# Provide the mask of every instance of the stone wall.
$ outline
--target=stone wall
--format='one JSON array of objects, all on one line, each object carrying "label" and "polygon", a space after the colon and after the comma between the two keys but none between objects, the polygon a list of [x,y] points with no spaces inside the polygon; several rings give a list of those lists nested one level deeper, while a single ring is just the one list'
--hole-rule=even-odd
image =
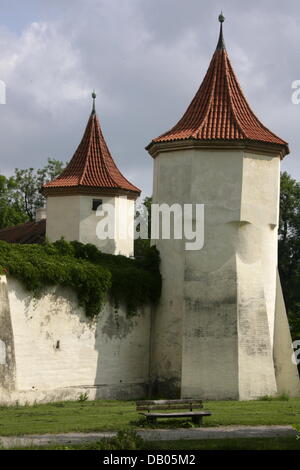
[{"label": "stone wall", "polygon": [[150,307],[142,308],[135,317],[128,318],[123,307],[116,309],[112,302],[107,301],[97,318],[91,320],[87,318],[82,308],[78,306],[76,293],[70,289],[59,287],[47,288],[40,298],[35,298],[23,288],[21,283],[10,277],[1,276],[0,293],[0,403],[8,403],[43,402],[78,398],[80,393],[88,393],[89,398],[131,399],[146,397],[149,379]]}]

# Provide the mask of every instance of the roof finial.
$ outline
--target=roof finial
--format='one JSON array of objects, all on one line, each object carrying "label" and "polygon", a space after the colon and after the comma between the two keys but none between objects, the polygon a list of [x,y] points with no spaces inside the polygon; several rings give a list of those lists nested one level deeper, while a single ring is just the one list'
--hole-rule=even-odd
[{"label": "roof finial", "polygon": [[222,11],[221,12],[221,13],[218,18],[218,19],[220,23],[220,33],[218,42],[217,46],[217,50],[220,50],[225,49],[225,45],[223,35],[223,23],[225,20],[225,18]]},{"label": "roof finial", "polygon": [[221,13],[218,18],[220,23],[223,23],[225,20],[225,18],[222,11],[221,12]]},{"label": "roof finial", "polygon": [[92,114],[95,114],[95,101],[97,94],[96,96],[95,90],[93,90],[92,95],[91,95],[93,99],[93,103]]}]

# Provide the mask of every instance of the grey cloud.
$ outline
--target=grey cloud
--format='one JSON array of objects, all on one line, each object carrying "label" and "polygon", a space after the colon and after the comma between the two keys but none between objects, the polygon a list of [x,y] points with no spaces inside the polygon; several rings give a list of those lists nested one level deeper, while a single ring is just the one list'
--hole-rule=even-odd
[{"label": "grey cloud", "polygon": [[[152,138],[165,131],[178,121],[197,90],[205,73],[217,42],[220,2],[165,0],[97,0],[53,1],[44,0],[42,9],[33,11],[32,21],[39,25],[45,22],[47,31],[41,34],[38,29],[34,32],[28,21],[19,34],[9,31],[9,26],[0,29],[0,44],[6,52],[0,60],[0,74],[7,75],[8,103],[0,107],[1,151],[1,171],[9,172],[14,167],[42,166],[49,155],[63,160],[69,159],[82,135],[91,108],[90,91],[95,87],[97,91],[97,109],[107,141],[119,167],[127,177],[150,195],[152,184],[152,162],[144,148]],[[291,103],[291,82],[300,78],[298,45],[300,33],[299,20],[300,6],[298,1],[260,1],[244,2],[227,0],[225,4],[225,41],[233,66],[251,106],[264,124],[289,142],[292,153],[283,163],[283,167],[300,180],[300,165],[298,155],[300,136],[298,129],[300,117],[300,107]],[[14,68],[12,64],[15,59],[20,61]],[[28,42],[29,30],[32,43]]]}]

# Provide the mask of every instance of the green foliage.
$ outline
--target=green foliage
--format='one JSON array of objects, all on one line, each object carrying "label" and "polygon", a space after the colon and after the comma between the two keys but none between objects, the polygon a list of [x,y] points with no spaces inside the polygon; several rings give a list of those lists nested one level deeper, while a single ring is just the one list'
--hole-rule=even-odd
[{"label": "green foliage", "polygon": [[147,251],[150,246],[150,239],[146,239],[138,238],[134,240],[134,256],[138,258],[141,257],[143,257],[145,252],[147,252]]},{"label": "green foliage", "polygon": [[149,303],[154,303],[159,299],[161,291],[161,278],[159,270],[160,260],[158,250],[154,247],[149,247],[144,253],[144,258],[137,260],[132,259],[119,255],[111,255],[103,253],[91,244],[85,244],[75,241],[68,243],[62,239],[51,245],[63,255],[67,253],[77,259],[84,260],[106,268],[111,273],[111,282],[110,293],[117,307],[121,302],[125,304],[128,314],[134,315],[138,307]]},{"label": "green foliage", "polygon": [[278,396],[275,396],[265,395],[258,398],[259,401],[289,401],[290,399],[289,395],[288,395],[284,393]]},{"label": "green foliage", "polygon": [[142,448],[144,442],[142,438],[134,431],[128,430],[118,432],[116,437],[102,441],[102,450],[137,450]]},{"label": "green foliage", "polygon": [[15,175],[8,178],[0,174],[0,228],[12,226],[29,221],[34,219],[36,209],[44,205],[45,199],[40,190],[43,184],[53,179],[62,172],[64,166],[62,162],[49,158],[46,165],[41,169],[34,170],[34,168],[24,169],[15,169]]},{"label": "green foliage", "polygon": [[300,291],[299,287],[300,283],[300,183],[296,181],[285,171],[281,176],[280,212],[279,229],[278,260],[279,270],[283,292],[293,339],[300,338]]},{"label": "green foliage", "polygon": [[257,399],[260,401],[272,401],[273,399],[273,397],[268,395],[265,395],[260,397]]},{"label": "green foliage", "polygon": [[288,395],[284,393],[280,395],[277,397],[277,400],[282,401],[289,401],[290,399],[289,395]]},{"label": "green foliage", "polygon": [[7,269],[9,274],[22,281],[26,288],[38,295],[46,285],[59,285],[71,287],[75,289],[79,300],[79,304],[85,308],[87,316],[93,316],[99,312],[103,301],[107,292],[111,285],[111,275],[107,269],[84,260],[78,259],[68,255],[62,255],[52,244],[38,245],[25,245],[11,244],[1,241],[0,244],[0,264]]},{"label": "green foliage", "polygon": [[78,401],[81,403],[86,402],[88,400],[89,396],[87,392],[83,393],[81,393],[78,398]]},{"label": "green foliage", "polygon": [[143,257],[148,250],[150,246],[151,234],[151,210],[152,198],[146,197],[141,204],[138,205],[136,211],[136,216],[140,221],[140,223],[137,223],[137,232],[141,232],[141,222],[145,227],[147,232],[143,235],[147,235],[147,238],[142,238],[140,237],[135,240],[134,245],[134,253],[136,257]]},{"label": "green foliage", "polygon": [[35,170],[34,168],[22,169],[15,169],[15,174],[13,178],[15,185],[14,197],[18,202],[21,207],[24,214],[26,214],[29,220],[34,220],[35,211],[38,207],[42,207],[45,203],[45,199],[40,190],[45,183],[52,180],[62,172],[64,166],[63,163],[57,160],[49,158],[47,165],[41,169]]},{"label": "green foliage", "polygon": [[16,183],[12,177],[8,178],[3,175],[0,175],[0,228],[4,228],[8,226],[11,226],[26,222],[27,218],[26,214],[23,212],[22,207],[19,201],[15,196]]},{"label": "green foliage", "polygon": [[60,285],[70,287],[76,291],[80,305],[85,308],[87,316],[92,317],[100,312],[102,304],[107,294],[111,295],[117,305],[121,302],[126,305],[128,314],[135,314],[138,307],[150,302],[156,302],[160,296],[161,282],[159,270],[159,255],[155,248],[151,248],[143,260],[138,261],[121,256],[110,255],[101,253],[94,245],[85,245],[75,241],[69,243],[62,239],[54,243],[46,243],[42,245],[29,245],[9,244],[0,240],[0,265],[3,272],[7,272],[22,282],[28,290],[33,291],[36,296],[42,291],[45,286],[54,285]]}]

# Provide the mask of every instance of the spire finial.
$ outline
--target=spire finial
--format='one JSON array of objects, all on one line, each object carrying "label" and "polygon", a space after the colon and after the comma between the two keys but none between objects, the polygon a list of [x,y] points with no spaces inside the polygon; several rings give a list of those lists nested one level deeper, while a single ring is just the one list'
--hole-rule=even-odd
[{"label": "spire finial", "polygon": [[218,18],[220,23],[223,23],[225,20],[225,18],[222,11],[221,12],[221,13]]},{"label": "spire finial", "polygon": [[97,94],[96,96],[95,90],[93,90],[92,95],[91,95],[93,99],[93,104],[92,113],[95,114],[95,101]]},{"label": "spire finial", "polygon": [[225,49],[225,45],[223,35],[223,23],[225,20],[225,15],[224,17],[222,10],[221,13],[218,18],[218,19],[220,23],[220,33],[218,42],[217,46],[217,50],[220,50]]}]

